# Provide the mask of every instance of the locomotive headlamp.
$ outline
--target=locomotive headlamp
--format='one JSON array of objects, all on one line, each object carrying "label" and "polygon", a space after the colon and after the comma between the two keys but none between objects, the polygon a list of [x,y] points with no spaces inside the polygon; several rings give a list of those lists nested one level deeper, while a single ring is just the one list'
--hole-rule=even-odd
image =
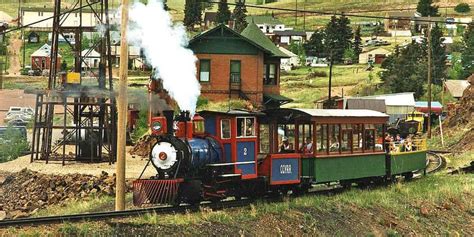
[{"label": "locomotive headlamp", "polygon": [[156,131],[160,131],[162,128],[162,124],[160,123],[162,122],[157,121],[153,122],[152,126],[152,130]]}]

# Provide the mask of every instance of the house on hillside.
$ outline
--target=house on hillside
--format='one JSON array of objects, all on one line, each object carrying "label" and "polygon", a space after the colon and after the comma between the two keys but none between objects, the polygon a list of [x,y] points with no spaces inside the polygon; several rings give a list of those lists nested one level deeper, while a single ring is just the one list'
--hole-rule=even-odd
[{"label": "house on hillside", "polygon": [[204,15],[204,21],[203,19],[205,29],[208,29],[214,27],[217,23],[217,12],[205,12]]},{"label": "house on hillside", "polygon": [[301,65],[300,60],[300,58],[295,54],[289,50],[283,47],[279,46],[278,48],[284,53],[290,57],[288,58],[282,58],[281,61],[280,65],[280,69],[287,71],[293,70],[291,69],[294,67],[299,66]]},{"label": "house on hillside", "polygon": [[237,98],[249,100],[258,106],[267,107],[277,107],[292,100],[280,95],[280,64],[282,58],[288,58],[288,56],[279,50],[264,34],[258,26],[250,22],[246,29],[243,30],[241,34],[222,24],[210,30],[204,32],[194,37],[189,43],[189,47],[194,53],[198,59],[197,65],[198,71],[197,77],[201,85],[201,95],[213,101],[224,101]]},{"label": "house on hillside", "polygon": [[27,37],[28,38],[27,42],[30,43],[36,43],[40,42],[40,35],[37,33],[33,31],[29,33]]},{"label": "house on hillside", "polygon": [[[38,29],[51,30],[53,23],[54,8],[38,7],[23,7],[20,9],[21,15],[20,20],[22,25],[26,25],[33,24],[28,28]],[[94,29],[100,23],[96,20],[95,13],[89,8],[82,8],[82,22],[80,17],[79,10],[72,12],[65,17],[62,22],[62,27],[78,27],[80,24],[83,27]]]},{"label": "house on hillside", "polygon": [[81,52],[81,54],[83,58],[82,65],[81,67],[85,69],[97,68],[99,67],[100,59],[101,55],[95,50],[91,48],[90,49],[86,49]]},{"label": "house on hillside", "polygon": [[459,100],[463,95],[465,89],[469,87],[469,83],[468,80],[447,80],[444,84],[444,89],[445,91],[450,93],[455,99]]},{"label": "house on hillside", "polygon": [[272,35],[271,38],[274,43],[281,46],[287,46],[291,44],[289,43],[295,42],[300,44],[305,42],[306,40],[306,33],[302,31],[288,30],[284,30],[280,31],[274,30]]},{"label": "house on hillside", "polygon": [[273,34],[275,30],[276,31],[282,31],[286,30],[286,28],[284,24],[280,21],[274,17],[270,15],[262,15],[258,16],[247,16],[246,20],[249,24],[253,23],[258,26],[258,27],[261,31],[267,35],[269,34]]},{"label": "house on hillside", "polygon": [[[50,69],[51,55],[51,49],[50,45],[46,44],[45,44],[37,50],[32,54],[31,55],[31,65],[33,70],[41,70]],[[60,69],[61,62],[62,62],[60,53],[59,55],[58,53],[58,58],[56,64],[57,69]]]},{"label": "house on hillside", "polygon": [[388,56],[392,53],[391,52],[383,48],[377,48],[366,52],[361,53],[359,56],[359,63],[364,64],[371,62],[377,64],[381,64],[386,58]]},{"label": "house on hillside", "polygon": [[386,14],[387,20],[386,18],[384,23],[385,31],[392,35],[393,36],[412,36],[412,30],[414,25],[414,21],[416,17],[420,17],[422,15],[418,14],[420,13],[408,11],[410,12],[390,12]]}]

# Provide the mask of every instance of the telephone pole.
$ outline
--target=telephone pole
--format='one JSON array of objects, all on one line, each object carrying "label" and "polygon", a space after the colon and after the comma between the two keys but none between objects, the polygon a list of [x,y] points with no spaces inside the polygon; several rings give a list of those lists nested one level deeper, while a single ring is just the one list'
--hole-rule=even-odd
[{"label": "telephone pole", "polygon": [[[428,25],[428,33],[427,31],[428,39],[428,119],[427,136],[430,140],[431,136],[431,117],[432,107],[431,109],[432,94],[431,90],[432,86],[432,75],[431,69],[432,65],[432,55],[431,36],[431,22],[429,22]],[[430,16],[428,20],[431,20]]]},{"label": "telephone pole", "polygon": [[117,105],[118,109],[117,150],[116,179],[116,190],[115,211],[121,211],[125,209],[125,193],[126,189],[125,184],[126,154],[126,131],[127,109],[127,88],[128,66],[128,53],[127,30],[128,20],[129,0],[122,0],[121,29],[120,67],[119,70],[119,85]]},{"label": "telephone pole", "polygon": [[332,97],[331,99],[332,82],[332,77],[333,59],[333,52],[331,49],[330,54],[330,60],[329,77],[329,82],[328,89],[329,87],[328,96],[328,109],[332,109],[333,108]]}]

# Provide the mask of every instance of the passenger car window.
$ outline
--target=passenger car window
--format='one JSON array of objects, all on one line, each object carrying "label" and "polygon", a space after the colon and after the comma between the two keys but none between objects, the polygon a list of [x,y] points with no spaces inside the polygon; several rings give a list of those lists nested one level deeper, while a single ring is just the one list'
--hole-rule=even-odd
[{"label": "passenger car window", "polygon": [[221,138],[224,139],[230,139],[231,137],[230,123],[230,119],[225,119],[221,120]]}]

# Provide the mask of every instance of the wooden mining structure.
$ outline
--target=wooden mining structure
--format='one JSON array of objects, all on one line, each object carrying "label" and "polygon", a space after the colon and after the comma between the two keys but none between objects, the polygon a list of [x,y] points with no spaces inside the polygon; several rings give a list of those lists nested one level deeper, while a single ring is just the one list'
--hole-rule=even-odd
[{"label": "wooden mining structure", "polygon": [[[35,160],[43,160],[47,163],[51,160],[62,160],[62,164],[70,160],[90,162],[98,162],[107,161],[111,163],[116,161],[116,135],[117,131],[115,95],[113,91],[110,34],[108,7],[108,0],[75,0],[69,9],[61,8],[61,0],[55,0],[53,24],[52,23],[51,57],[50,65],[55,65],[58,61],[59,39],[62,35],[66,40],[66,45],[71,48],[74,56],[74,65],[68,68],[63,64],[59,70],[55,66],[50,67],[47,89],[41,90],[31,90],[25,92],[36,94],[36,102],[31,150],[31,163]],[[86,58],[93,49],[100,53],[99,67],[94,69],[88,66]],[[82,14],[87,11],[92,12],[97,23],[97,27],[83,26]],[[66,26],[62,25],[70,15],[80,16],[76,26]],[[82,42],[85,33],[90,35],[95,32],[100,37],[90,37],[90,43],[83,47]],[[73,33],[75,37],[75,42],[71,42],[63,35]],[[90,49],[82,51],[86,48]],[[70,149],[74,148],[74,152]]]}]

